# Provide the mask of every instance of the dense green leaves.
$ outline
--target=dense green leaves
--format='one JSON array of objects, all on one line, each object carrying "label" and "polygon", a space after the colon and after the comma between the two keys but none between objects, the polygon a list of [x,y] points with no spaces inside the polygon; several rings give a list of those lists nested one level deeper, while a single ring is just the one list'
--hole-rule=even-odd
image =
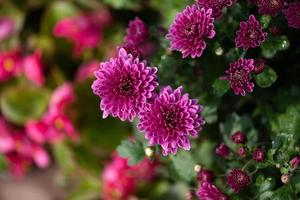
[{"label": "dense green leaves", "polygon": [[213,86],[212,84],[214,94],[218,96],[219,97],[223,96],[230,88],[230,86],[229,81],[225,80],[222,80],[218,78],[214,81]]},{"label": "dense green leaves", "polygon": [[261,47],[262,47],[262,53],[265,58],[270,58],[274,57],[277,52],[279,51],[283,51],[288,49],[290,45],[288,38],[285,36],[277,36],[273,37],[270,37],[263,43]]},{"label": "dense green leaves", "polygon": [[47,90],[39,88],[24,85],[24,86],[11,87],[6,89],[2,94],[0,103],[2,114],[9,120],[17,124],[21,125],[30,120],[37,119],[41,117],[47,108],[49,93]]}]

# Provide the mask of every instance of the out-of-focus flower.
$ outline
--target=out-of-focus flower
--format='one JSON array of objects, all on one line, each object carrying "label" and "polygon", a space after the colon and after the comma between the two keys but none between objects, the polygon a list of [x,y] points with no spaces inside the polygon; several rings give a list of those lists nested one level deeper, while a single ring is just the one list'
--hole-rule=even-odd
[{"label": "out-of-focus flower", "polygon": [[56,142],[62,139],[66,135],[73,140],[77,140],[79,136],[71,120],[68,116],[64,114],[64,110],[67,104],[71,103],[74,99],[74,93],[72,85],[69,83],[65,83],[54,90],[54,91],[50,99],[49,107],[46,113],[40,121],[30,121],[26,123],[26,131],[29,137],[33,140],[38,143],[51,142]]},{"label": "out-of-focus flower", "polygon": [[179,51],[183,54],[183,58],[190,56],[193,58],[202,56],[203,51],[206,47],[205,39],[207,38],[212,39],[215,35],[214,26],[213,21],[214,23],[214,19],[212,16],[212,9],[199,8],[198,5],[191,5],[193,6],[188,6],[181,12],[177,14],[173,23],[170,27],[169,32],[166,37],[171,41],[171,49]]},{"label": "out-of-focus flower", "polygon": [[6,153],[6,158],[8,162],[10,170],[10,172],[14,177],[19,178],[23,177],[25,174],[28,168],[32,165],[32,161],[30,158],[26,157],[23,156],[15,152],[11,152],[7,154]]},{"label": "out-of-focus flower", "polygon": [[106,118],[110,114],[114,117],[118,117],[123,121],[127,120],[132,121],[136,116],[147,104],[149,99],[154,96],[154,91],[158,84],[156,75],[157,71],[157,67],[148,67],[146,61],[140,61],[139,58],[135,58],[130,54],[127,53],[125,49],[121,48],[117,58],[112,58],[108,61],[101,63],[99,70],[95,72],[96,79],[92,85],[93,92],[101,98],[100,108],[103,112],[103,118]]},{"label": "out-of-focus flower", "polygon": [[129,22],[129,23],[126,33],[127,31],[127,34],[124,40],[125,42],[131,45],[136,46],[140,45],[142,43],[148,38],[149,34],[148,26],[140,19],[137,17],[135,17],[135,19]]},{"label": "out-of-focus flower", "polygon": [[0,17],[0,42],[11,36],[15,31],[15,24],[13,20],[7,17]]},{"label": "out-of-focus flower", "polygon": [[189,136],[197,137],[201,129],[205,122],[200,114],[203,109],[203,107],[197,103],[196,99],[190,99],[188,94],[183,94],[183,88],[179,87],[174,90],[169,86],[162,89],[160,93],[153,101],[146,110],[142,111],[139,116],[140,120],[138,126],[139,130],[145,133],[145,137],[149,142],[150,147],[156,144],[160,144],[163,150],[163,155],[167,155],[170,153],[176,154],[179,147],[185,150],[190,150],[190,143]]},{"label": "out-of-focus flower", "polygon": [[7,52],[8,51],[2,52],[0,54],[0,82],[6,81],[7,80],[13,76],[15,76],[20,72],[20,68],[21,60],[20,55],[18,50],[13,51]]},{"label": "out-of-focus flower", "polygon": [[86,63],[80,66],[76,74],[76,76],[75,80],[78,81],[83,81],[89,78],[92,78],[94,76],[94,72],[99,69],[100,65],[100,64],[97,60],[93,60],[93,61]]},{"label": "out-of-focus flower", "polygon": [[134,58],[139,57],[137,58],[142,59],[142,54],[138,47],[130,44],[129,43],[125,43],[121,48],[124,48],[129,55],[130,53],[133,57]]},{"label": "out-of-focus flower", "polygon": [[248,151],[247,147],[243,146],[239,148],[238,148],[237,152],[239,156],[243,158],[244,157],[246,156]]},{"label": "out-of-focus flower", "polygon": [[254,83],[251,82],[252,77],[251,73],[254,72],[254,60],[252,59],[246,59],[240,58],[240,59],[232,63],[230,63],[230,68],[224,72],[229,75],[228,79],[230,82],[231,87],[236,95],[240,95],[245,96],[247,91],[248,92],[252,92],[253,91]]},{"label": "out-of-focus flower", "polygon": [[103,29],[109,24],[110,20],[110,13],[104,9],[99,12],[95,13],[88,13],[78,16],[65,18],[60,21],[56,24],[54,28],[53,33],[56,37],[64,37],[70,40],[75,43],[75,53],[80,54],[85,48],[89,48],[93,49],[98,47],[101,39],[101,34]]},{"label": "out-of-focus flower", "polygon": [[283,12],[288,22],[288,25],[293,28],[300,29],[300,17],[299,13],[300,7],[300,3],[299,1],[295,1],[291,3],[290,3],[287,9],[286,8]]},{"label": "out-of-focus flower", "polygon": [[0,153],[5,153],[9,152],[13,150],[15,145],[13,138],[11,137],[9,128],[7,122],[3,119],[5,118],[0,117]]},{"label": "out-of-focus flower", "polygon": [[298,168],[296,167],[300,166],[300,156],[295,156],[294,158],[290,160],[290,164],[293,169]]},{"label": "out-of-focus flower", "polygon": [[237,193],[242,189],[246,187],[250,184],[251,180],[250,176],[244,171],[243,170],[234,168],[235,169],[232,169],[227,177],[227,184],[232,188],[235,193]]},{"label": "out-of-focus flower", "polygon": [[212,171],[205,169],[201,169],[197,174],[197,178],[198,182],[213,182],[214,180],[214,175]]},{"label": "out-of-focus flower", "polygon": [[250,15],[249,20],[240,22],[240,27],[238,31],[236,32],[236,36],[235,41],[236,47],[241,48],[244,50],[248,50],[250,48],[254,48],[260,46],[266,38],[267,37],[267,33],[263,31],[261,26],[259,22],[256,19],[254,15]]},{"label": "out-of-focus flower", "polygon": [[266,63],[265,59],[254,59],[254,73],[257,74],[261,73],[263,70],[264,72],[265,66],[266,68],[265,61]]},{"label": "out-of-focus flower", "polygon": [[113,158],[112,162],[107,165],[106,166],[103,171],[102,177],[103,183],[103,194],[102,198],[105,200],[110,200],[119,199],[126,200],[135,193],[136,187],[140,182],[151,181],[155,174],[157,164],[156,161],[152,162],[147,158],[137,165],[133,166],[128,166],[126,157],[125,159],[117,155],[116,154]]},{"label": "out-of-focus flower", "polygon": [[223,7],[227,6],[231,6],[233,4],[233,0],[196,0],[196,2],[201,6],[199,7],[204,7],[206,9],[212,8],[212,13],[214,18],[217,18],[221,16]]},{"label": "out-of-focus flower", "polygon": [[202,182],[199,187],[198,191],[196,193],[197,197],[201,200],[229,200],[229,197],[225,194],[218,188],[216,186],[209,182]]},{"label": "out-of-focus flower", "polygon": [[240,131],[238,131],[234,133],[231,137],[231,139],[234,143],[239,144],[244,144],[246,141],[246,137],[244,133]]},{"label": "out-of-focus flower", "polygon": [[230,151],[229,147],[224,143],[221,143],[216,149],[216,154],[220,156],[225,158],[226,157],[229,155]]},{"label": "out-of-focus flower", "polygon": [[27,79],[33,82],[38,85],[43,85],[45,81],[45,77],[43,73],[43,66],[41,56],[41,51],[42,50],[38,49],[32,55],[28,55],[23,58],[22,64],[22,68],[23,72]]},{"label": "out-of-focus flower", "polygon": [[254,2],[258,8],[258,13],[261,14],[270,15],[274,17],[274,16],[278,15],[281,10],[283,9],[284,5],[284,0],[255,0]]},{"label": "out-of-focus flower", "polygon": [[253,160],[258,161],[256,162],[261,162],[265,160],[265,158],[266,154],[264,149],[263,149],[257,148],[259,149],[255,149],[253,153],[253,157],[252,155]]}]

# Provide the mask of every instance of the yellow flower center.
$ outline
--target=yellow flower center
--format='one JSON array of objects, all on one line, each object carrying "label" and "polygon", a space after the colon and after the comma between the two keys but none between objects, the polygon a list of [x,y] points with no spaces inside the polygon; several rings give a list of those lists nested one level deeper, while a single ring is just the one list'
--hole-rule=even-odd
[{"label": "yellow flower center", "polygon": [[54,124],[57,129],[62,130],[64,127],[64,123],[62,119],[59,118],[55,119],[55,120]]},{"label": "yellow flower center", "polygon": [[5,58],[3,65],[4,69],[8,72],[12,72],[14,68],[14,64],[15,64],[13,59],[9,58],[7,58],[6,60]]}]

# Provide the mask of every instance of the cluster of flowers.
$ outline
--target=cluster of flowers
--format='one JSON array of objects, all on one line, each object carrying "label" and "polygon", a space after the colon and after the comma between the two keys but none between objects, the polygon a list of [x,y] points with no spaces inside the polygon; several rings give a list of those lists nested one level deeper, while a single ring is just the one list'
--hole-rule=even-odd
[{"label": "cluster of flowers", "polygon": [[146,183],[151,181],[155,178],[156,170],[158,163],[157,161],[151,161],[148,157],[138,164],[133,166],[129,166],[126,158],[123,158],[116,154],[114,154],[111,162],[106,165],[104,169],[102,174],[103,186],[103,190],[102,197],[104,200],[119,199],[130,199],[135,193],[138,184],[142,183]]},{"label": "cluster of flowers", "polygon": [[188,94],[183,94],[183,88],[172,89],[170,86],[165,87],[157,94],[155,90],[158,86],[157,77],[157,68],[148,66],[146,61],[142,60],[138,52],[139,46],[148,37],[148,27],[139,19],[137,18],[130,22],[125,39],[125,46],[118,49],[118,56],[100,64],[100,69],[95,72],[96,79],[92,85],[93,92],[101,98],[100,108],[103,112],[103,119],[110,115],[120,118],[123,121],[127,120],[133,121],[137,115],[139,119],[138,128],[145,133],[145,136],[151,146],[157,144],[161,145],[164,155],[171,153],[175,154],[179,147],[189,151],[190,147],[189,135],[197,137],[202,125],[204,121],[200,114],[203,109],[194,99],[190,99]]},{"label": "cluster of flowers", "polygon": [[[191,6],[187,6],[183,11],[177,14],[175,20],[171,26],[167,37],[171,42],[171,49],[176,50],[181,52],[184,58],[191,56],[192,58],[199,57],[203,54],[203,51],[206,47],[205,38],[211,39],[215,36],[216,32],[214,29],[214,21],[221,16],[223,7],[230,6],[235,2],[231,0],[214,1],[210,0],[197,0],[197,2]],[[254,59],[250,59],[240,58],[240,59],[230,64],[230,68],[224,72],[228,75],[224,78],[229,81],[232,88],[235,94],[245,96],[246,92],[252,92],[255,84],[251,81],[252,75],[260,73],[264,69],[256,70]],[[259,47],[265,40],[268,34],[263,31],[262,27],[255,17],[254,15],[250,15],[248,20],[240,22],[240,26],[236,33],[235,44],[237,48],[241,48],[245,51],[251,48]],[[267,1],[263,0],[255,0],[255,3],[258,7],[258,13],[275,16],[282,10],[287,19],[290,26],[296,28],[300,28],[300,22],[299,11],[300,5],[298,1],[288,4],[288,8],[284,10],[284,1],[282,0]]]},{"label": "cluster of flowers", "polygon": [[[197,175],[197,179],[199,183],[199,188],[196,194],[199,199],[204,200],[208,200],[213,199],[215,200],[220,199],[225,200],[229,200],[229,197],[213,184],[214,179],[214,175],[212,171],[205,169],[200,168]],[[236,144],[236,148],[234,152],[241,158],[245,158],[249,155],[251,155],[251,160],[256,163],[260,162],[264,162],[266,158],[266,154],[265,150],[261,148],[257,148],[252,151],[252,156],[246,145],[246,136],[242,131],[238,131],[233,134],[231,138],[232,142]],[[240,192],[243,189],[250,185],[251,181],[251,175],[245,171],[246,164],[242,169],[238,168],[234,168],[230,170],[226,178],[227,180],[227,185],[236,193]],[[221,157],[225,158],[229,158],[232,153],[229,147],[226,144],[222,143],[216,148],[216,154]],[[296,156],[291,159],[289,163],[292,170],[294,170],[300,166],[300,156]],[[284,179],[289,176],[283,175],[282,180],[285,184],[287,180]]]},{"label": "cluster of flowers", "polygon": [[4,154],[10,166],[12,175],[16,177],[22,177],[28,168],[30,166],[34,163],[39,167],[44,168],[48,166],[50,162],[49,155],[43,145],[47,142],[56,142],[62,139],[64,134],[76,140],[78,136],[69,118],[63,114],[63,110],[67,103],[69,103],[73,98],[72,88],[67,84],[57,88],[52,95],[50,101],[49,108],[42,121],[35,122],[33,121],[28,121],[25,125],[25,127],[18,127],[10,123],[2,117],[0,119],[0,153]]}]

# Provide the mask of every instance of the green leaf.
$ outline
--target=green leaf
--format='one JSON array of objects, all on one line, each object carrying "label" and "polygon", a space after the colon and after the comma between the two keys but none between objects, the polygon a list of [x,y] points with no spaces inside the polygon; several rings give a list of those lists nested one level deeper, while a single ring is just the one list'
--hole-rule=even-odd
[{"label": "green leaf", "polygon": [[265,58],[271,58],[279,51],[283,51],[288,49],[290,45],[289,41],[287,37],[283,35],[283,36],[270,37],[261,45],[262,49],[262,53]]},{"label": "green leaf", "polygon": [[2,113],[8,120],[14,123],[21,125],[25,124],[29,120],[39,119],[43,115],[47,108],[49,93],[48,91],[40,88],[28,86],[18,86],[16,87],[11,87],[4,90],[0,101]]},{"label": "green leaf", "polygon": [[126,158],[128,158],[128,164],[131,165],[135,165],[142,161],[145,157],[145,152],[143,146],[143,144],[139,142],[134,142],[127,140],[123,140],[119,146],[118,145],[117,150],[120,156]]},{"label": "green leaf", "polygon": [[213,86],[213,91],[216,96],[220,97],[224,95],[230,88],[230,86],[229,81],[225,80],[220,80],[218,77],[214,82],[212,88]]},{"label": "green leaf", "polygon": [[190,153],[191,152],[181,150],[175,155],[171,156],[172,164],[177,173],[181,179],[186,181],[190,181],[195,178],[196,174],[195,170],[194,172],[194,167],[196,164]]},{"label": "green leaf", "polygon": [[257,84],[258,85],[263,88],[266,88],[271,86],[277,79],[277,75],[276,73],[272,68],[268,67],[264,70],[264,71],[256,76],[255,75],[255,80]]},{"label": "green leaf", "polygon": [[125,0],[127,1],[121,0],[104,0],[105,3],[113,7],[113,8],[120,9],[131,9],[135,10],[139,8],[142,3],[140,0]]},{"label": "green leaf", "polygon": [[271,16],[267,15],[262,15],[260,19],[261,24],[264,29],[266,29],[268,27],[271,20],[272,19]]},{"label": "green leaf", "polygon": [[271,190],[275,187],[276,183],[275,185],[275,179],[273,177],[269,177],[265,178],[264,177],[263,175],[259,175],[256,179],[256,186],[258,187],[258,191],[259,193],[263,193],[269,190]]},{"label": "green leaf", "polygon": [[272,200],[296,200],[296,195],[294,189],[291,184],[287,184],[289,185],[286,185],[280,188],[275,191],[274,192],[272,196]]}]

